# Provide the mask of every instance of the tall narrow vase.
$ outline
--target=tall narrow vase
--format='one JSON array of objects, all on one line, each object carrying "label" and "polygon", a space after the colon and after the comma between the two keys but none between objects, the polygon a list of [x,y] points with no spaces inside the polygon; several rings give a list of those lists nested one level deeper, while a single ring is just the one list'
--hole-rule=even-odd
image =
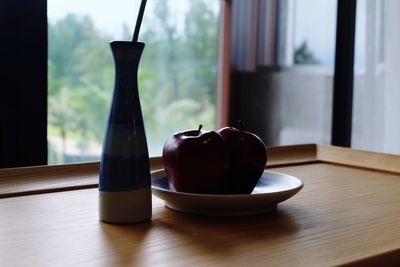
[{"label": "tall narrow vase", "polygon": [[139,98],[137,78],[138,67],[141,55],[144,48],[144,43],[115,41],[110,43],[115,63],[115,83],[113,97],[104,141],[100,167],[99,191],[99,213],[101,221],[120,224],[136,223],[150,220],[152,211],[151,194],[151,184],[148,151],[143,120]]}]

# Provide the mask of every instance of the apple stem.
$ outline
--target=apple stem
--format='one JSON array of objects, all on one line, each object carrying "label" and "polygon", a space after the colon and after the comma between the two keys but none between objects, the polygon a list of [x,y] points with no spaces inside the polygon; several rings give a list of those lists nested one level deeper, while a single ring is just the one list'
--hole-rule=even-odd
[{"label": "apple stem", "polygon": [[203,126],[203,125],[200,124],[198,130],[198,135],[200,135],[201,130]]},{"label": "apple stem", "polygon": [[243,131],[243,124],[242,120],[238,120],[238,123],[237,121],[239,128],[240,129],[238,130]]}]

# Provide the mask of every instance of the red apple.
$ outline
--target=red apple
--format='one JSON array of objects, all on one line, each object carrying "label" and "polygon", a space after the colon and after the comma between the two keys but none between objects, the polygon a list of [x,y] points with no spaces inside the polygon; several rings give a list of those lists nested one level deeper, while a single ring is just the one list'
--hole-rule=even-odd
[{"label": "red apple", "polygon": [[170,188],[172,190],[182,192],[194,193],[215,194],[219,193],[224,178],[229,164],[229,156],[226,144],[221,135],[213,131],[201,131],[201,124],[198,130],[191,130],[177,133],[168,138],[163,148],[163,161]]},{"label": "red apple", "polygon": [[267,159],[266,147],[262,140],[257,135],[242,130],[242,125],[240,130],[232,127],[226,127],[219,130],[218,133],[223,136],[228,146],[230,157],[230,162],[226,178],[223,186],[226,194],[250,194],[255,187],[265,168]]}]

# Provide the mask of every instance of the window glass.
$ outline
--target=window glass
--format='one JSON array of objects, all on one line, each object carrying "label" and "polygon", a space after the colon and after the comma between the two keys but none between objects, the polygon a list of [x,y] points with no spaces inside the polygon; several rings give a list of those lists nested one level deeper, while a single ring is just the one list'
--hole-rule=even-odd
[{"label": "window glass", "polygon": [[[267,145],[286,145],[306,143],[330,144],[331,140],[333,83],[333,71],[335,51],[337,4],[337,0],[289,0],[261,1],[255,2],[246,9],[246,1],[236,0],[233,7],[233,24],[237,30],[234,34],[233,64],[237,69],[233,77],[239,81],[232,85],[240,88],[234,92],[237,96],[240,109],[236,115],[252,130],[261,136]],[[240,33],[242,27],[258,38],[257,42],[242,42],[250,39],[241,38]],[[256,59],[250,58],[253,54],[257,55]]]},{"label": "window glass", "polygon": [[317,64],[334,66],[336,29],[337,1],[329,0],[295,0],[294,3],[294,64]]},{"label": "window glass", "polygon": [[400,107],[399,103],[400,95],[400,77],[398,73],[400,66],[400,36],[398,32],[398,28],[400,13],[400,1],[386,1],[378,0],[374,1],[358,0],[357,8],[355,58],[354,79],[353,114],[352,147],[365,150],[389,153],[400,154],[400,125],[399,121]]},{"label": "window glass", "polygon": [[[271,144],[278,145],[286,145],[304,143],[316,143],[329,144],[331,140],[332,106],[335,51],[337,4],[336,0],[296,0],[287,5],[286,18],[286,28],[278,27],[279,33],[286,30],[285,34],[291,33],[292,37],[286,40],[292,40],[292,45],[287,47],[293,50],[293,62],[288,67],[278,71],[273,71],[269,74],[271,83],[268,94],[272,101],[270,114],[268,119]],[[284,8],[277,11],[283,12]]]},{"label": "window glass", "polygon": [[[108,42],[112,40],[131,40],[140,0],[98,1],[92,0],[80,1],[48,0],[48,124],[49,164],[96,160],[100,157],[103,137],[111,101],[114,79],[114,64]],[[146,43],[138,74],[140,95],[145,124],[150,156],[160,155],[164,141],[173,132],[191,128],[197,128],[200,123],[212,130],[215,126],[215,92],[217,69],[217,43],[219,8],[219,1],[211,0],[158,0],[148,1],[139,39]]]}]

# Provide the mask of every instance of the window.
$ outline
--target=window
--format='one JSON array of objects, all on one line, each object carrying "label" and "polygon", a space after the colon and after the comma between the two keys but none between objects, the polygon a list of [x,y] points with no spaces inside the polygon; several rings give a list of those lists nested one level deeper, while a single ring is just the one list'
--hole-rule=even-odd
[{"label": "window", "polygon": [[287,0],[248,2],[236,0],[233,7],[233,24],[238,30],[233,32],[233,64],[239,87],[232,90],[237,92],[237,105],[240,109],[235,115],[237,119],[242,119],[249,128],[260,135],[268,145],[286,145],[302,143],[316,143],[329,144],[331,140],[332,108],[336,28],[337,0],[299,0],[293,1]]},{"label": "window", "polygon": [[333,66],[334,62],[336,19],[337,1],[327,0],[298,0],[293,2],[293,9],[295,10],[290,13],[293,14],[294,30],[294,64],[313,64]]},{"label": "window", "polygon": [[[72,1],[48,0],[48,9],[48,128],[49,164],[94,160],[98,160],[100,156],[102,141],[110,105],[114,79],[114,67],[108,41],[113,40],[130,40],[133,30],[140,1],[119,1],[118,3],[106,1]],[[214,129],[216,120],[215,95],[217,72],[218,26],[219,21],[220,3],[214,0],[184,0],[180,1],[168,0],[148,1],[139,39],[146,43],[139,70],[139,86],[150,156],[160,155],[164,143],[167,137],[174,132],[197,127],[201,123],[208,129]]]},{"label": "window", "polygon": [[[231,124],[239,116],[246,121],[247,128],[263,136],[268,144],[278,145],[307,142],[329,143],[330,116],[340,113],[339,119],[332,120],[332,138],[345,131],[345,142],[341,136],[339,142],[332,142],[339,145],[349,146],[348,136],[353,135],[353,147],[399,154],[400,149],[397,116],[399,113],[397,101],[399,99],[398,76],[396,72],[398,63],[397,47],[399,47],[396,29],[399,7],[394,1],[357,1],[353,131],[348,127],[347,118],[352,115],[351,109],[341,110],[332,113],[332,74],[324,68],[331,65],[329,60],[322,60],[313,38],[304,38],[314,29],[296,24],[304,12],[314,12],[316,16],[321,16],[314,24],[321,22],[329,28],[336,12],[333,3],[338,3],[337,31],[350,32],[345,38],[337,38],[341,48],[335,51],[352,51],[351,35],[355,36],[347,29],[354,16],[355,1],[335,0],[318,1],[332,8],[322,8],[318,15],[311,6],[307,10],[306,4],[313,0],[298,0],[241,1],[240,0],[224,1],[230,13],[221,20],[229,21],[232,6],[232,49],[224,38],[224,55],[232,54],[233,67],[232,91],[227,90],[217,95],[217,103],[225,101],[225,111],[230,107]],[[0,9],[0,29],[5,40],[13,40],[13,42],[2,42],[2,60],[0,61],[2,71],[2,90],[0,90],[0,110],[1,114],[0,148],[0,168],[47,164],[47,75],[50,83],[54,83],[51,94],[60,94],[49,106],[61,106],[75,97],[74,107],[79,111],[87,109],[83,104],[93,100],[98,106],[106,106],[113,86],[108,78],[104,83],[110,83],[106,86],[96,77],[105,77],[92,69],[86,74],[56,81],[59,78],[53,59],[47,61],[47,0],[21,1],[4,0]],[[71,137],[77,160],[94,159],[99,156],[89,151],[99,151],[100,128],[104,128],[108,111],[103,111],[103,119],[98,114],[89,114],[97,119],[92,120],[67,121],[75,132],[65,132],[65,140]],[[90,12],[81,12],[68,18],[84,24],[90,30],[86,31],[88,40],[106,40],[130,35],[136,12],[133,11],[132,21],[123,19],[116,23],[98,26],[95,18],[90,17]],[[346,92],[340,96],[340,102],[334,97],[334,107],[340,108],[352,102],[352,81],[334,74],[342,83],[335,83],[334,94],[344,86]],[[311,51],[312,57],[324,64],[294,64],[296,51],[307,40],[307,48],[301,51]],[[92,49],[96,44],[89,42],[75,53],[71,58],[63,56],[69,61],[76,62],[76,57],[103,53],[109,50],[108,46]],[[65,162],[60,153],[64,142],[56,141],[50,153],[53,162]],[[343,53],[338,58],[344,59],[335,72],[350,73],[346,68],[352,69],[352,55],[346,56]],[[55,123],[57,112],[52,111],[48,133],[59,139],[62,132]],[[49,11],[49,22],[53,26],[62,21],[68,13],[74,12],[65,7],[62,14],[54,15]],[[150,79],[147,71],[140,73],[140,90],[147,88],[157,79]],[[152,20],[144,22],[144,29],[152,29],[155,8],[148,8],[146,18]],[[60,89],[66,86],[82,86],[81,95],[73,95]],[[193,1],[194,4],[209,3],[215,4],[207,6],[219,18],[219,7],[211,0]],[[237,11],[248,12],[249,22],[235,19]],[[215,114],[215,108],[212,99],[199,105],[212,107],[207,114]],[[140,38],[148,43],[160,35],[143,34]],[[192,1],[166,1],[168,7],[171,4],[187,2],[183,10],[187,10]],[[110,56],[93,57],[97,62],[110,62]],[[108,17],[111,10],[93,12],[100,17]],[[104,89],[103,97],[92,99],[89,96]],[[137,1],[123,11],[137,10]],[[79,67],[73,68],[75,72],[84,69],[85,59]],[[177,32],[187,33],[184,26],[177,26]],[[325,75],[316,83],[311,76]],[[227,75],[224,76],[224,88],[229,88]],[[184,103],[175,108],[185,107],[184,96],[177,98]],[[113,76],[110,69],[103,69],[105,75]],[[265,28],[266,20],[276,24]],[[143,54],[142,66],[155,66],[149,63],[146,65]],[[51,32],[49,28],[49,35],[57,36],[59,31]],[[79,127],[89,128],[90,131],[81,132]],[[174,14],[186,14],[174,8]],[[321,72],[315,71],[315,67],[324,67]],[[151,53],[159,54],[165,51],[160,49]],[[119,25],[117,31],[112,30],[112,25]],[[84,10],[86,3],[78,2]],[[72,66],[63,65],[64,71]],[[229,60],[224,61],[224,66],[229,65]],[[224,37],[229,36],[225,27]],[[78,3],[63,3],[78,6]],[[227,104],[230,95],[233,100]],[[98,122],[98,126],[88,124]],[[70,43],[62,44],[69,48]],[[290,132],[290,129],[301,129]],[[300,29],[306,29],[302,34]],[[213,72],[216,73],[216,63]]]},{"label": "window", "polygon": [[352,147],[367,150],[389,153],[400,154],[400,125],[399,121],[400,107],[399,103],[400,95],[398,70],[400,66],[400,40],[398,32],[398,27],[400,11],[400,3],[396,1],[384,1],[380,0],[374,1],[359,0],[357,10],[356,38],[355,55],[354,82],[354,99],[353,116]]}]

